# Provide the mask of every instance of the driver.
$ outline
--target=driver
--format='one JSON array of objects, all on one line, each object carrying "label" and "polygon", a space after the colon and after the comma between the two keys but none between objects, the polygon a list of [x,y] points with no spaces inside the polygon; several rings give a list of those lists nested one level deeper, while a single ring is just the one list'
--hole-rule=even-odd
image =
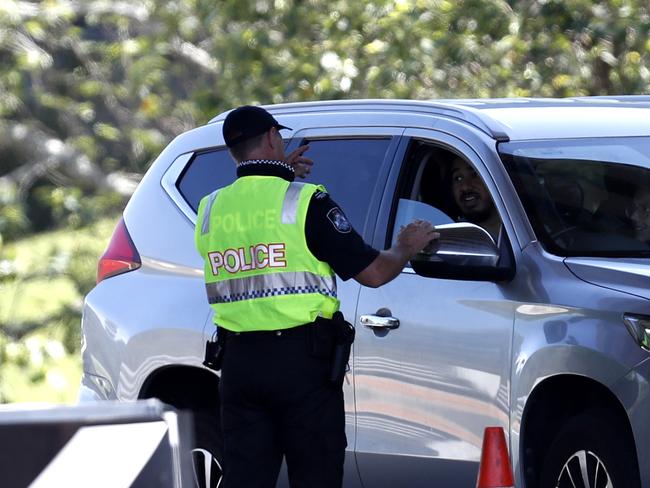
[{"label": "driver", "polygon": [[473,167],[460,157],[455,157],[452,161],[450,170],[451,178],[451,188],[454,201],[462,213],[460,220],[471,222],[485,229],[497,244],[501,228],[501,221],[489,193],[482,180]]}]

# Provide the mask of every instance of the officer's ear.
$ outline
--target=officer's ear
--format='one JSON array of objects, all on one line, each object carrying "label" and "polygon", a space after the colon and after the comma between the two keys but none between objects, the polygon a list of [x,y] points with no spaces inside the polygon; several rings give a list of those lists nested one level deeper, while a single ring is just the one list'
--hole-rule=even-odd
[{"label": "officer's ear", "polygon": [[282,139],[277,128],[275,127],[271,127],[267,132],[265,135],[268,140],[270,145],[273,147],[279,142],[277,141]]},{"label": "officer's ear", "polygon": [[264,134],[264,141],[273,151],[277,151],[280,147],[284,148],[284,142],[281,135],[279,131],[276,127],[272,127]]}]

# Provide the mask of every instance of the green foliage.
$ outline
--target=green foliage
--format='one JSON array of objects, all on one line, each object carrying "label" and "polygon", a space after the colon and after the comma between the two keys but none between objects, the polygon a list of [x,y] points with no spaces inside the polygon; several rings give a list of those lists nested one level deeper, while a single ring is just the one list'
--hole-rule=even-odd
[{"label": "green foliage", "polygon": [[65,230],[44,233],[0,248],[0,365],[0,402],[47,400],[63,402],[74,401],[80,377],[80,321],[82,298],[94,287],[97,261],[109,239],[117,217],[109,217],[77,231]]}]

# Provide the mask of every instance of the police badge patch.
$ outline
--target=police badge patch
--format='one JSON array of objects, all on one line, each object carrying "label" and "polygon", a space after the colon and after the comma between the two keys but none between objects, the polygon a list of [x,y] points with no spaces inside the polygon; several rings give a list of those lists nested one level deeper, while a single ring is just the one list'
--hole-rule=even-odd
[{"label": "police badge patch", "polygon": [[352,227],[344,214],[338,207],[334,207],[327,213],[327,217],[332,223],[338,232],[343,233],[348,233],[351,231]]}]

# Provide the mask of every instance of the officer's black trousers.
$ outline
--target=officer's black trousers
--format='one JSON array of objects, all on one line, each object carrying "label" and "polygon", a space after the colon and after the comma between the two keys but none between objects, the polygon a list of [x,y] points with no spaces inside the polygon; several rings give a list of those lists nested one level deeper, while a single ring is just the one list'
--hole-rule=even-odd
[{"label": "officer's black trousers", "polygon": [[309,324],[279,335],[272,333],[245,333],[227,336],[221,375],[220,393],[222,405],[221,415],[224,440],[224,471],[223,488],[274,488],[284,455],[286,460],[291,488],[340,488],[342,481],[346,442],[344,406],[342,388],[329,383],[330,359],[313,357],[309,345]]}]

